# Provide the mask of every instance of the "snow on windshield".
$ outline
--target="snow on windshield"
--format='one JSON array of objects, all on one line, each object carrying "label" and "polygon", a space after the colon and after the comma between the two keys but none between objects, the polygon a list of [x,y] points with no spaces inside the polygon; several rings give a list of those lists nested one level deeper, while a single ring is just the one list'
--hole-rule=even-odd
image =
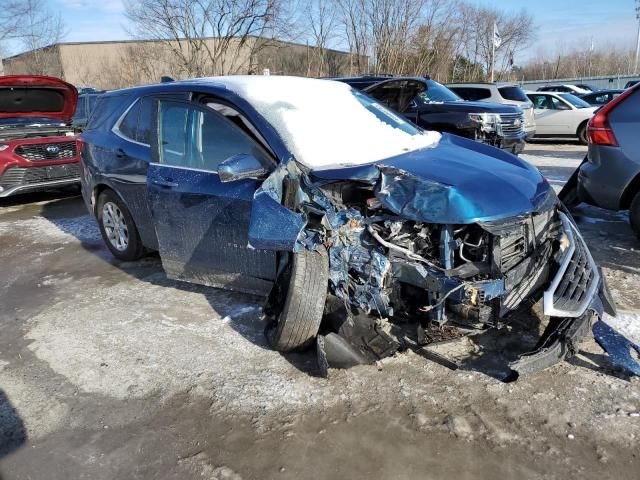
[{"label": "snow on windshield", "polygon": [[245,99],[275,128],[297,161],[311,169],[326,169],[334,167],[365,164],[438,144],[440,133],[423,131],[380,104],[342,82],[296,77],[270,76],[228,76],[207,79],[225,86]]}]

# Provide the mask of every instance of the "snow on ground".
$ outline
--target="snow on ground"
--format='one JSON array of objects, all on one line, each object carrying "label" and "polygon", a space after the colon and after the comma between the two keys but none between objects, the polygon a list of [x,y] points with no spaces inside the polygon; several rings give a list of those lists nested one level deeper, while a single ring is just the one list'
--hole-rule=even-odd
[{"label": "snow on ground", "polygon": [[27,241],[31,243],[46,243],[71,244],[79,240],[84,243],[93,243],[102,241],[100,232],[97,224],[88,214],[79,217],[50,219],[42,216],[34,216],[28,219],[4,220],[0,220],[0,231],[10,232],[15,235],[23,241]]},{"label": "snow on ground", "polygon": [[636,345],[640,345],[640,314],[636,312],[624,311],[618,311],[616,318],[605,314],[604,321],[628,339],[635,343]]}]

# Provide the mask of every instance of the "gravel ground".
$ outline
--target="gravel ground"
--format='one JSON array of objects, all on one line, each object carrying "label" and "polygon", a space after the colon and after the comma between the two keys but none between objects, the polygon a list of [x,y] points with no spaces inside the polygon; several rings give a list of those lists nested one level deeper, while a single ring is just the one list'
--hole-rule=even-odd
[{"label": "gravel ground", "polygon": [[[179,479],[418,478],[639,478],[640,381],[617,372],[593,341],[585,341],[579,356],[545,371],[508,384],[495,379],[491,368],[450,370],[409,351],[375,365],[331,372],[329,380],[318,377],[313,354],[280,355],[266,347],[260,315],[261,298],[168,281],[155,255],[130,264],[114,260],[104,246],[96,226],[77,197],[39,193],[0,203],[0,454],[1,478],[93,479],[174,478]],[[640,282],[639,244],[629,229],[625,216],[581,205],[574,213],[596,259],[602,267],[621,312],[619,326],[632,336],[638,333],[640,302],[636,293]],[[583,158],[586,148],[569,144],[535,143],[522,156],[535,163],[558,189]],[[461,340],[455,346],[479,361],[513,342],[514,337],[504,332],[475,341]]]}]

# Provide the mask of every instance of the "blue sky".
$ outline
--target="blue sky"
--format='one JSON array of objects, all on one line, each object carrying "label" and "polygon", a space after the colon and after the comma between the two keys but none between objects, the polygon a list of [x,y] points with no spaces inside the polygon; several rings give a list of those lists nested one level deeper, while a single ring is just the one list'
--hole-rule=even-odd
[{"label": "blue sky", "polygon": [[[474,3],[516,12],[524,8],[533,15],[537,26],[537,41],[516,55],[516,62],[521,62],[538,55],[552,56],[563,50],[590,44],[592,37],[596,48],[634,48],[637,25],[633,10],[635,0],[469,0]],[[83,41],[114,40],[127,38],[123,0],[48,0],[52,11],[60,11],[70,31],[64,41]]]},{"label": "blue sky", "polygon": [[526,50],[517,55],[516,62],[539,55],[552,56],[563,50],[568,50],[584,45],[589,46],[592,38],[596,49],[615,48],[634,48],[637,32],[637,24],[634,11],[634,0],[472,0],[477,4],[517,12],[524,8],[532,15],[537,26],[537,40]]}]

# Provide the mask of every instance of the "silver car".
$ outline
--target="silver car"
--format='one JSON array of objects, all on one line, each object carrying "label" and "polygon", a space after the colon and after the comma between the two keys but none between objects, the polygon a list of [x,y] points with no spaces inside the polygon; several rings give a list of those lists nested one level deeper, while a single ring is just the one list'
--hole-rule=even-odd
[{"label": "silver car", "polygon": [[474,101],[491,102],[503,104],[519,106],[523,111],[525,120],[524,129],[527,139],[533,137],[536,132],[536,124],[533,104],[522,89],[516,83],[457,83],[455,84],[448,84],[447,87],[452,90],[466,101]]}]

